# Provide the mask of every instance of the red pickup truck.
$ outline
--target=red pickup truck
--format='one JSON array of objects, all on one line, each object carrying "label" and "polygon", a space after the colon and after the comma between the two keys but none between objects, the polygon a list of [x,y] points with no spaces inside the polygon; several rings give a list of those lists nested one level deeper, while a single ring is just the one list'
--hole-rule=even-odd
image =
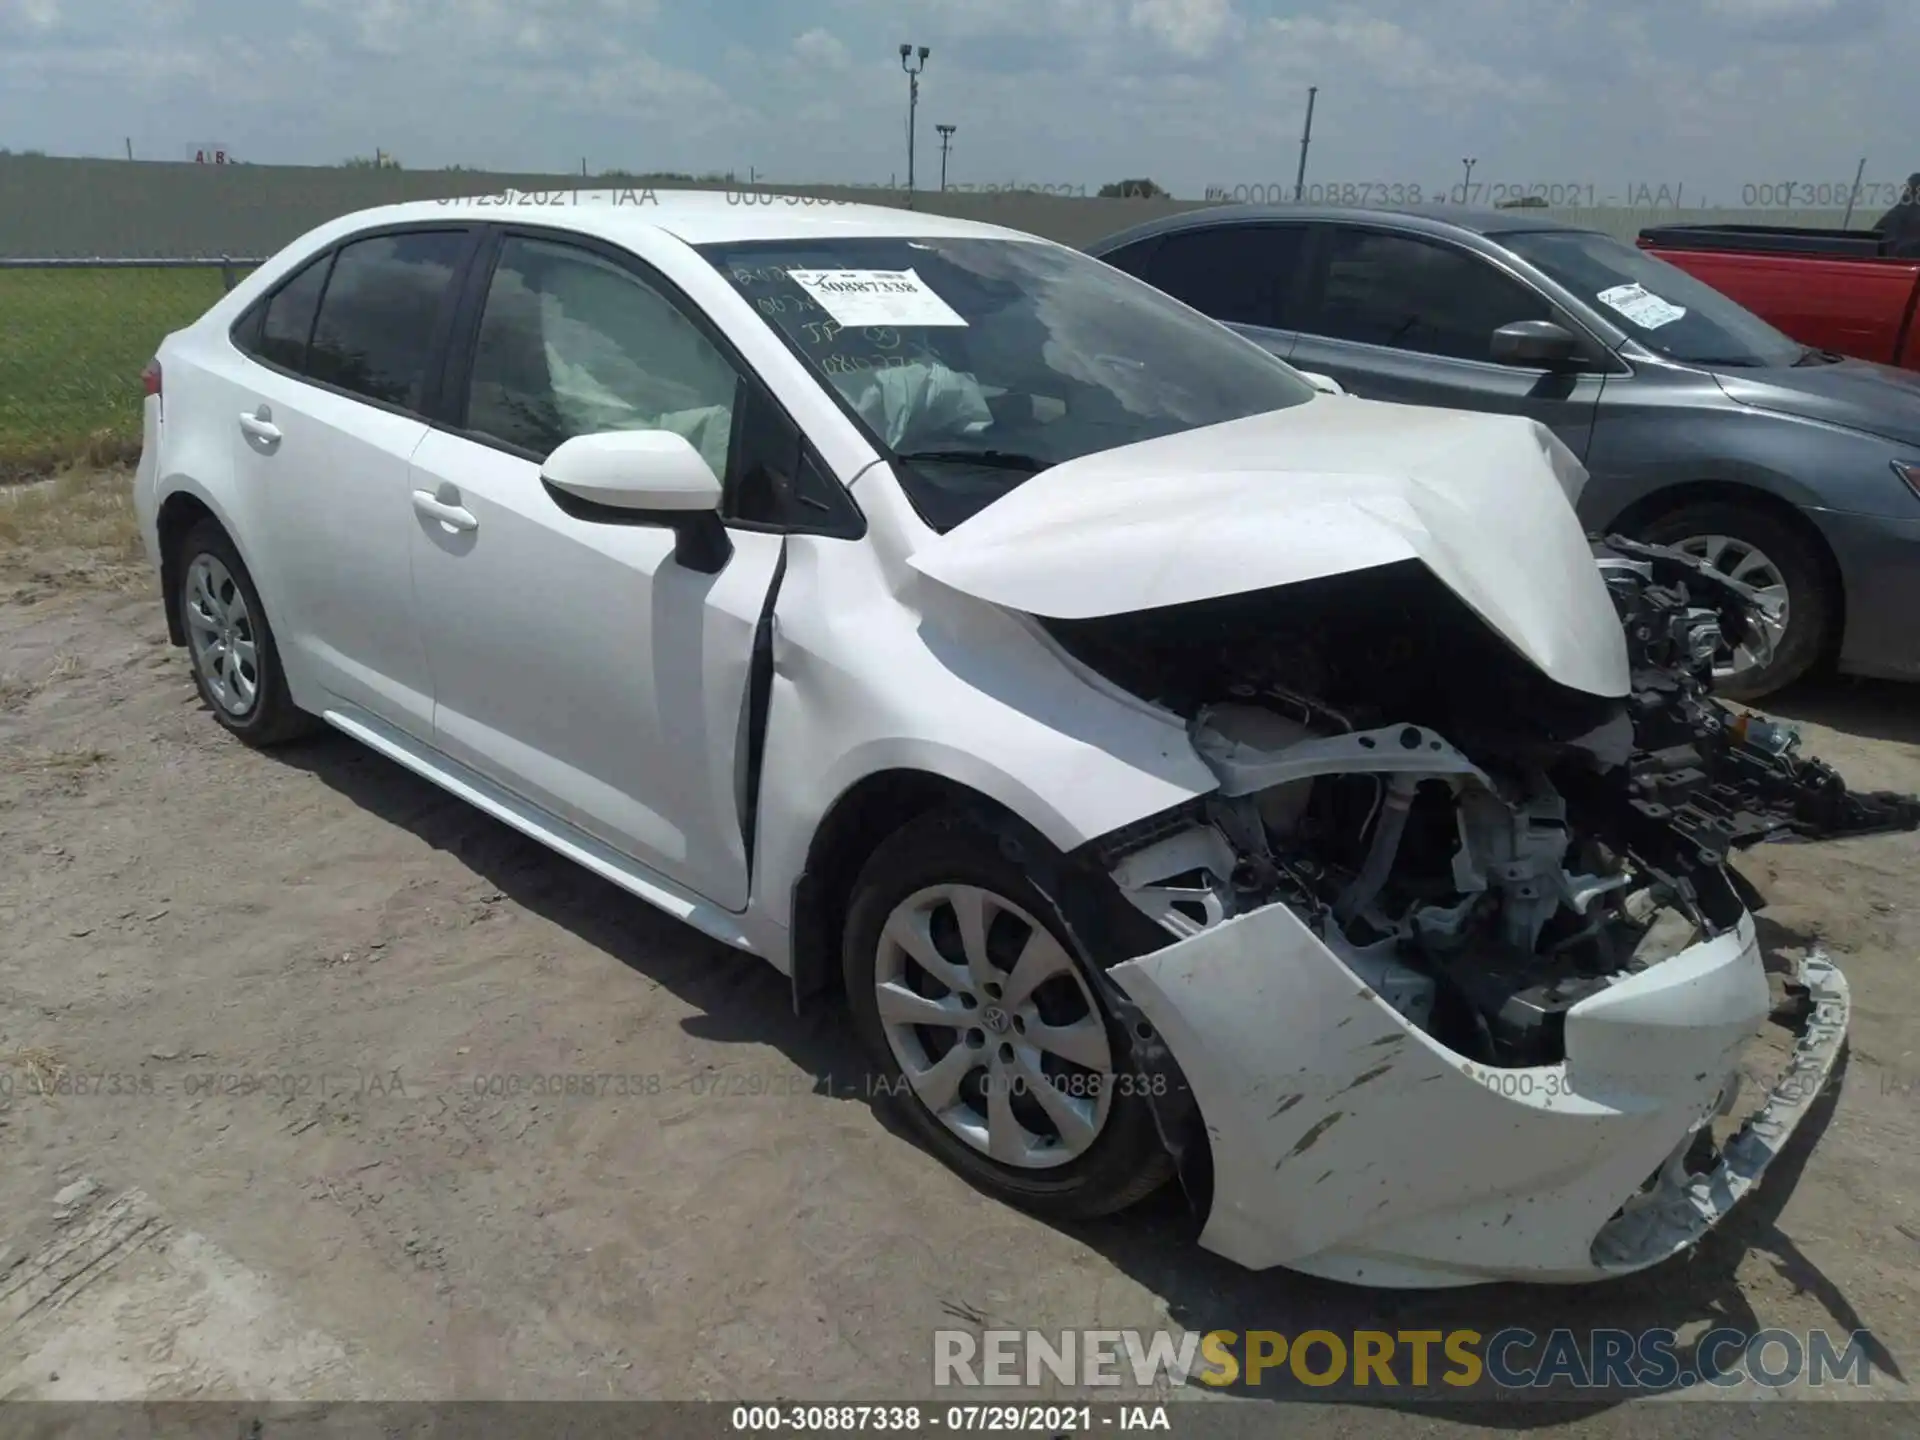
[{"label": "red pickup truck", "polygon": [[1802,344],[1874,362],[1920,371],[1920,335],[1913,324],[1920,291],[1920,258],[1894,258],[1885,254],[1885,243],[1879,231],[1846,231],[1731,224],[1650,226],[1637,237],[1639,247],[1694,275]]}]

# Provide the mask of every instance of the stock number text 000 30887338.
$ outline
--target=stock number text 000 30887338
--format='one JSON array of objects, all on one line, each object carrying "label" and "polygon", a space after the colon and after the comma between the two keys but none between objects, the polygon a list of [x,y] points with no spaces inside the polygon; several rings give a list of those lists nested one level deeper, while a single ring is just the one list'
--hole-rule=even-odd
[{"label": "stock number text 000 30887338", "polygon": [[799,1405],[735,1405],[730,1416],[730,1428],[735,1432],[762,1433],[998,1433],[1061,1436],[1147,1430],[1171,1430],[1166,1405],[1117,1405],[1096,1410],[1091,1405],[967,1403],[941,1406],[845,1404]]}]

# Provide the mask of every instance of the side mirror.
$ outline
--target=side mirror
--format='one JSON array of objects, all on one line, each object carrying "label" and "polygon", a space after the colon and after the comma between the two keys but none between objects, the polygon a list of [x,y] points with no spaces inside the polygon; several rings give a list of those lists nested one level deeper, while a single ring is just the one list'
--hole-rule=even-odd
[{"label": "side mirror", "polygon": [[592,433],[567,440],[549,455],[541,470],[545,483],[591,503],[629,511],[684,513],[718,508],[723,487],[702,456],[684,436],[664,429]]},{"label": "side mirror", "polygon": [[1301,371],[1300,374],[1317,390],[1327,394],[1340,395],[1347,393],[1338,381],[1322,373],[1316,372]]},{"label": "side mirror", "polygon": [[1491,340],[1491,357],[1495,362],[1542,368],[1564,368],[1577,363],[1580,358],[1580,344],[1571,332],[1553,321],[1528,320],[1510,323],[1494,331]]},{"label": "side mirror", "polygon": [[574,518],[601,523],[664,526],[676,533],[675,558],[686,568],[708,574],[717,573],[730,557],[733,547],[718,513],[723,494],[721,482],[695,447],[681,434],[665,430],[597,432],[568,439],[551,453],[542,466],[541,479],[556,503]]}]

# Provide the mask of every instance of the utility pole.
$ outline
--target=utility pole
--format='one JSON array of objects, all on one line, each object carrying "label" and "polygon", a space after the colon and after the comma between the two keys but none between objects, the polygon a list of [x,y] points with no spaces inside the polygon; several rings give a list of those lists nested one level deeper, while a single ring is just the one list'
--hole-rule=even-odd
[{"label": "utility pole", "polygon": [[1477,157],[1462,158],[1465,172],[1464,181],[1462,189],[1462,204],[1471,204],[1471,172],[1477,161]]},{"label": "utility pole", "polygon": [[126,137],[125,144],[126,148],[127,160],[132,161],[134,157],[130,137]]},{"label": "utility pole", "polygon": [[941,139],[941,156],[940,189],[943,194],[947,187],[947,160],[951,139],[957,128],[955,124],[944,123],[935,125]]},{"label": "utility pole", "polygon": [[1300,149],[1300,156],[1294,197],[1297,204],[1303,199],[1304,184],[1311,134],[1311,129],[1317,86],[1311,86],[1309,90],[1305,121]]},{"label": "utility pole", "polygon": [[[1855,180],[1849,194],[1849,199],[1841,230],[1847,229],[1857,200],[1867,158],[1864,156],[1860,159],[1856,172]],[[1910,200],[1920,197],[1906,196],[1905,199]]]},{"label": "utility pole", "polygon": [[918,78],[930,53],[929,47],[922,45],[917,48],[918,66],[912,63],[916,49],[911,43],[902,43],[899,48],[902,66],[910,81],[909,100],[908,155],[907,190],[909,207],[914,193],[915,155],[915,122],[918,92]]}]

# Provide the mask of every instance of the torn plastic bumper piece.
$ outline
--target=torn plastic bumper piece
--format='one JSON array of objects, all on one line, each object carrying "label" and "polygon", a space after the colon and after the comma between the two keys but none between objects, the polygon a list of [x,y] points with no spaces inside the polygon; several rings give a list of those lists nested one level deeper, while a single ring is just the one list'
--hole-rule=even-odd
[{"label": "torn plastic bumper piece", "polygon": [[1809,1014],[1790,1062],[1771,1089],[1763,1105],[1722,1148],[1720,1163],[1708,1174],[1690,1177],[1674,1165],[1644,1195],[1636,1197],[1598,1236],[1593,1251],[1596,1263],[1610,1271],[1624,1272],[1645,1267],[1689,1248],[1755,1187],[1824,1088],[1845,1038],[1850,1014],[1850,991],[1844,975],[1824,954],[1814,952],[1799,963],[1797,983],[1809,995]]},{"label": "torn plastic bumper piece", "polygon": [[1212,1151],[1213,1197],[1201,1245],[1254,1270],[1280,1266],[1321,1277],[1392,1288],[1439,1288],[1507,1279],[1579,1283],[1640,1269],[1688,1247],[1755,1183],[1824,1082],[1847,1026],[1845,982],[1828,962],[1810,960],[1804,970],[1816,1003],[1792,1071],[1708,1177],[1688,1178],[1681,1159],[1737,1091],[1740,1050],[1771,1008],[1752,920],[1617,982],[1568,1011],[1562,1065],[1502,1070],[1473,1063],[1440,1045],[1377,995],[1287,906],[1276,904],[1223,923],[1109,971],[1158,1031],[1190,1083]]}]

